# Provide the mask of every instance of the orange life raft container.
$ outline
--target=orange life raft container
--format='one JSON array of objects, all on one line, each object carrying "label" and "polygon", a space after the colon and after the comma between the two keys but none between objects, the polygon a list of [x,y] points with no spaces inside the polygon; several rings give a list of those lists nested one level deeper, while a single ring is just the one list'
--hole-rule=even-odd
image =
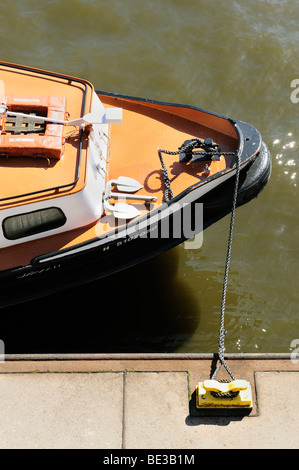
[{"label": "orange life raft container", "polygon": [[63,124],[59,124],[55,123],[55,119],[64,121],[66,113],[66,101],[65,97],[49,96],[33,96],[7,95],[2,99],[9,111],[21,112],[27,114],[32,113],[49,118],[53,119],[53,123],[47,123],[43,133],[35,132],[31,132],[26,129],[26,124],[20,129],[18,133],[13,133],[13,126],[9,125],[6,116],[1,126],[0,145],[0,155],[9,156],[43,157],[60,159],[62,155],[63,143]]}]

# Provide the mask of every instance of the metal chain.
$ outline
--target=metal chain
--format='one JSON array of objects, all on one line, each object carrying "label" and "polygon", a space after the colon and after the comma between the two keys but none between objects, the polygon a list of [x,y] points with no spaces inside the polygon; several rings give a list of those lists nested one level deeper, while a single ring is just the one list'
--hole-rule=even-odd
[{"label": "metal chain", "polygon": [[219,338],[218,342],[219,346],[219,353],[218,351],[219,361],[220,361],[216,369],[211,378],[215,379],[222,365],[223,365],[230,376],[234,380],[236,380],[232,372],[229,367],[226,363],[224,357],[225,348],[224,343],[224,339],[227,331],[224,327],[225,306],[226,302],[226,294],[227,290],[228,276],[231,253],[233,230],[237,200],[239,180],[240,168],[240,156],[238,152],[237,156],[236,173],[234,191],[230,225],[228,246],[226,259],[225,270],[223,285],[223,290],[221,308]]}]

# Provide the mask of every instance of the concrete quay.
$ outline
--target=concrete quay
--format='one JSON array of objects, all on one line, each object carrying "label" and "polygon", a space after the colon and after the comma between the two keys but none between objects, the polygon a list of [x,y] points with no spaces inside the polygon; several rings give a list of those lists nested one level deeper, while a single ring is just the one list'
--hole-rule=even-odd
[{"label": "concrete quay", "polygon": [[[7,355],[4,362],[0,363],[0,449],[299,449],[299,361],[291,361],[290,354],[226,354],[226,361],[236,377],[248,380],[252,385],[254,404],[249,416],[195,416],[193,398],[196,382],[209,378],[214,359],[212,354],[55,354],[49,355]],[[216,379],[228,378],[223,366]]]}]

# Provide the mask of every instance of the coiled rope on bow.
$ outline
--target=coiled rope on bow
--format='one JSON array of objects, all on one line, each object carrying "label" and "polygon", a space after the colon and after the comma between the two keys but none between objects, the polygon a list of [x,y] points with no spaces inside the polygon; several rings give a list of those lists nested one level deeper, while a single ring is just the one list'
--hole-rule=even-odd
[{"label": "coiled rope on bow", "polygon": [[[219,145],[206,141],[212,141],[212,139],[207,139],[204,141],[198,138],[194,138],[187,141],[179,147],[179,149],[175,151],[171,151],[162,149],[158,149],[158,153],[160,161],[162,168],[162,174],[165,186],[164,197],[166,202],[170,200],[174,197],[171,187],[169,175],[162,154],[163,153],[167,155],[176,155],[180,154],[184,152],[188,152],[190,159],[195,156],[200,156],[202,157],[201,161],[208,161],[215,156],[220,157],[220,155],[234,155],[234,152],[220,152]],[[195,148],[202,148],[203,150],[196,151]]]}]

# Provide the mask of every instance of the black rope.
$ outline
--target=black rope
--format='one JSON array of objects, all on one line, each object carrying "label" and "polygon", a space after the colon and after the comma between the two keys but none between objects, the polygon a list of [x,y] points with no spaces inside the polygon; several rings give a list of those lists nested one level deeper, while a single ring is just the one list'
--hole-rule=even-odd
[{"label": "black rope", "polygon": [[[216,398],[234,398],[238,396],[239,395],[239,391],[231,392],[233,391],[227,392],[223,392],[225,393],[219,392],[210,391],[211,395]],[[231,381],[227,380],[219,380],[219,382],[225,383],[229,383]]]},{"label": "black rope", "polygon": [[[160,160],[162,168],[162,173],[164,181],[165,186],[165,190],[164,195],[165,201],[168,201],[174,197],[173,192],[171,188],[170,181],[167,169],[164,162],[162,155],[162,152],[167,153],[168,153],[168,151],[160,150],[158,150],[158,153]],[[175,152],[171,154],[175,154],[178,152]]]},{"label": "black rope", "polygon": [[[168,201],[174,197],[171,187],[169,175],[163,158],[162,153],[169,155],[176,155],[184,153],[188,153],[190,160],[195,156],[202,156],[202,159],[197,159],[197,161],[207,161],[213,159],[216,155],[217,159],[221,155],[227,156],[236,154],[233,152],[220,152],[218,144],[213,144],[212,139],[208,138],[203,141],[197,138],[191,139],[185,142],[178,150],[174,151],[159,149],[158,153],[162,168],[162,175],[164,180],[165,188],[164,196],[166,201]],[[195,151],[194,148],[203,148],[203,150]]]}]

